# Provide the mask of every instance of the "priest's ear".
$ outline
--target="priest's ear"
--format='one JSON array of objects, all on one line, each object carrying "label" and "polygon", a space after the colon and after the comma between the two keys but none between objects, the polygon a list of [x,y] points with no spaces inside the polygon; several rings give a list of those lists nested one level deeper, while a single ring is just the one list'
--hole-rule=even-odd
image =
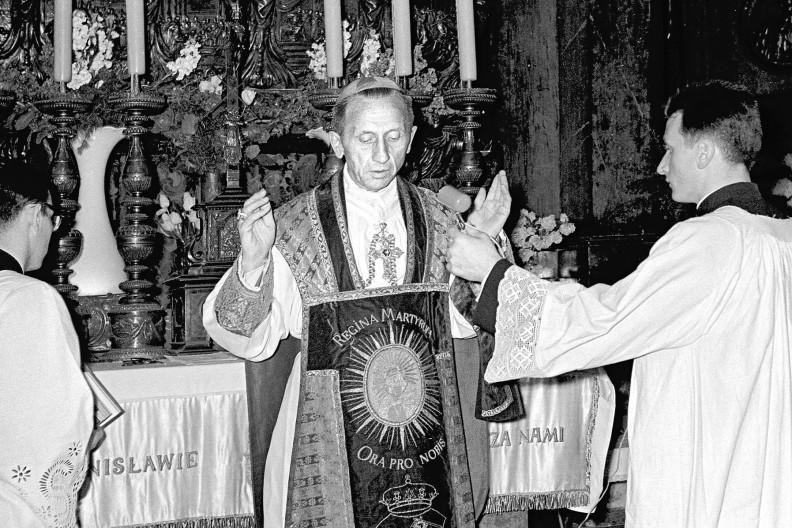
[{"label": "priest's ear", "polygon": [[335,155],[341,160],[344,156],[344,149],[340,135],[336,131],[332,130],[328,132],[330,141],[330,145]]},{"label": "priest's ear", "polygon": [[704,169],[712,160],[715,155],[718,148],[715,142],[711,138],[703,137],[698,140],[695,147],[696,151],[695,155],[697,169]]}]

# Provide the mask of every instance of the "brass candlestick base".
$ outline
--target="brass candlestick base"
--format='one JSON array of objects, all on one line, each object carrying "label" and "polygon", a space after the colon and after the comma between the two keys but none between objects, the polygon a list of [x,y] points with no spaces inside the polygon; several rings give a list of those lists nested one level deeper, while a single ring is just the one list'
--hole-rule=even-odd
[{"label": "brass candlestick base", "polygon": [[450,107],[459,111],[463,119],[458,125],[462,133],[462,149],[456,174],[460,184],[460,190],[474,198],[479,191],[483,174],[482,153],[476,147],[476,131],[482,127],[478,119],[484,112],[485,108],[493,103],[497,98],[495,89],[464,87],[450,90],[444,94],[444,101]]},{"label": "brass candlestick base", "polygon": [[38,100],[34,104],[41,112],[51,116],[50,119],[57,127],[54,133],[57,139],[57,146],[53,157],[51,177],[59,195],[61,208],[64,216],[61,227],[56,235],[60,235],[58,239],[57,268],[52,272],[56,279],[55,288],[63,297],[72,297],[78,288],[67,281],[73,272],[67,265],[78,256],[82,246],[83,235],[73,227],[75,218],[79,205],[77,200],[79,185],[79,176],[73,152],[70,144],[74,134],[73,126],[76,120],[76,114],[86,112],[92,104],[92,99],[81,97],[77,95],[64,93]]},{"label": "brass candlestick base", "polygon": [[163,357],[164,349],[165,312],[149,293],[154,284],[148,277],[152,271],[147,263],[160,243],[160,236],[149,213],[155,202],[147,195],[153,179],[149,173],[147,161],[143,153],[142,137],[148,130],[149,116],[159,114],[166,108],[167,102],[165,97],[155,94],[137,94],[121,93],[110,97],[110,105],[126,113],[125,134],[129,139],[129,150],[121,181],[127,194],[121,202],[126,212],[124,224],[118,230],[116,236],[121,253],[126,265],[124,269],[129,278],[118,286],[124,293],[117,308],[108,314],[112,329],[111,350],[106,353],[105,359],[123,359],[140,358],[157,359]]}]

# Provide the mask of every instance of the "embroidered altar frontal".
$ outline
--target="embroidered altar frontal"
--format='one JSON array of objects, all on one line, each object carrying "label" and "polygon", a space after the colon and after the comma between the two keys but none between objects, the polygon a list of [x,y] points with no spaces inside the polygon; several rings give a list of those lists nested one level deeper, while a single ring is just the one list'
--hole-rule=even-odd
[{"label": "embroidered altar frontal", "polygon": [[415,526],[451,528],[471,522],[470,489],[453,365],[453,349],[447,314],[447,287],[443,284],[416,284],[334,294],[308,307],[308,340],[303,351],[305,382],[293,457],[290,505],[294,526],[372,527],[395,528]]}]

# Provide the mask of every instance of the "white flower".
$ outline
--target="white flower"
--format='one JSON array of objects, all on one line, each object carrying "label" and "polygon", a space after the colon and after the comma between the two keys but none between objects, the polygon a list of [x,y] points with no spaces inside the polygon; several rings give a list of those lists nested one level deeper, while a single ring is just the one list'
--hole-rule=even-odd
[{"label": "white flower", "polygon": [[536,251],[529,249],[525,248],[527,249],[521,249],[518,251],[518,255],[521,261],[523,262],[527,262],[536,255]]},{"label": "white flower", "polygon": [[254,90],[249,88],[245,88],[241,93],[241,97],[243,101],[247,106],[253,103],[258,93]]},{"label": "white flower", "polygon": [[512,232],[510,239],[516,247],[522,247],[528,237],[527,230],[524,226],[516,226]]},{"label": "white flower", "polygon": [[559,228],[560,233],[564,236],[567,236],[575,231],[575,225],[571,223],[563,223]]},{"label": "white flower", "polygon": [[180,56],[175,59],[177,60],[166,63],[166,67],[172,72],[177,74],[177,80],[181,80],[192,73],[197,67],[201,57],[199,52],[200,44],[193,39],[189,39],[184,47],[180,52]]},{"label": "white flower", "polygon": [[360,71],[363,76],[368,76],[370,72],[370,68],[379,60],[381,44],[379,36],[377,32],[371,29],[368,37],[364,40],[360,66]]},{"label": "white flower", "polygon": [[72,80],[66,85],[71,89],[77,89],[84,85],[89,83],[92,79],[92,76],[88,69],[83,67],[76,62],[72,64]]},{"label": "white flower", "polygon": [[220,95],[222,94],[222,88],[221,79],[218,75],[214,75],[208,80],[201,81],[199,84],[199,91],[204,92]]},{"label": "white flower", "polygon": [[539,225],[548,232],[553,230],[556,226],[556,220],[554,215],[549,215],[544,217],[539,220]]},{"label": "white flower", "polygon": [[787,178],[783,178],[778,180],[772,190],[773,195],[781,196],[787,198],[792,198],[792,180]]},{"label": "white flower", "polygon": [[[326,48],[324,40],[312,44],[311,49],[305,52],[311,59],[309,63],[309,68],[313,73],[315,79],[322,80],[326,79],[327,58],[326,57]],[[350,24],[347,20],[343,20],[343,56],[346,57],[352,45],[351,37]]]},{"label": "white flower", "polygon": [[168,198],[164,193],[159,193],[158,197],[158,201],[161,208],[156,212],[155,217],[159,217],[164,214],[169,212],[168,210],[170,203]]},{"label": "white flower", "polygon": [[313,43],[311,49],[306,52],[311,59],[309,63],[309,67],[313,73],[315,78],[319,80],[323,80],[326,79],[326,50],[323,42],[321,43]]},{"label": "white flower", "polygon": [[179,237],[180,225],[182,221],[181,217],[178,213],[172,212],[163,214],[159,218],[159,225],[160,229],[165,235],[173,237]]},{"label": "white flower", "polygon": [[200,230],[200,221],[196,211],[192,210],[190,210],[188,214],[188,219],[190,223],[196,230]]},{"label": "white flower", "polygon": [[352,36],[350,28],[350,24],[347,20],[343,20],[342,27],[343,25],[343,41],[344,39],[343,48],[343,56],[346,57],[352,45]]},{"label": "white flower", "polygon": [[194,206],[196,205],[196,200],[190,192],[186,191],[183,194],[183,206],[186,211],[192,211]]},{"label": "white flower", "polygon": [[176,226],[180,225],[182,221],[182,218],[180,214],[176,212],[171,212],[168,216],[169,216],[170,222]]}]

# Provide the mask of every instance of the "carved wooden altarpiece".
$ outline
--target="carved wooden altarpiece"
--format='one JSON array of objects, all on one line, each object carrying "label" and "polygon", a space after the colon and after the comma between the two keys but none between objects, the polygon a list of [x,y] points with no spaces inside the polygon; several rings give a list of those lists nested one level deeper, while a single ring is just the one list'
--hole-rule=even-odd
[{"label": "carved wooden altarpiece", "polygon": [[[154,334],[148,345],[173,352],[213,350],[213,346],[199,321],[202,301],[239,252],[235,213],[247,196],[241,127],[239,94],[243,86],[263,93],[269,90],[304,90],[313,85],[307,52],[323,35],[323,0],[148,0],[146,6],[149,64],[162,65],[177,58],[189,37],[202,42],[200,67],[225,77],[224,105],[216,110],[225,114],[225,171],[195,176],[201,227],[199,236],[180,251],[170,277],[153,286],[167,292],[159,298],[168,305],[167,326],[151,320],[144,324]],[[465,134],[459,133],[459,117],[449,117],[434,128],[419,120],[419,133],[403,173],[411,180],[436,188],[448,181],[454,182],[458,166],[456,150],[463,149],[472,157],[472,129],[479,127],[472,117],[480,112],[457,93]],[[52,35],[52,0],[0,0],[0,66],[32,71],[42,80],[51,75],[42,62],[42,51]],[[442,93],[459,88],[454,1],[450,0],[413,0],[413,43],[421,44],[423,58],[437,73],[436,89]],[[344,18],[352,23],[351,47],[345,59],[348,78],[357,75],[365,38],[373,31],[378,32],[385,47],[392,47],[390,0],[343,0]],[[112,333],[109,314],[119,306],[116,297],[83,298],[70,292],[67,265],[62,264],[60,276],[64,294],[73,296],[90,316],[88,341],[95,359],[118,359],[106,343],[118,340]],[[118,236],[120,252],[141,258],[141,245],[161,244],[154,235],[137,236],[150,221],[140,215],[154,213],[151,195],[157,191],[156,180],[152,186],[134,190],[136,201],[112,204],[115,227],[131,225],[136,236]],[[167,140],[147,133],[148,122],[142,117],[132,121],[135,137],[148,136],[129,152],[140,150],[142,168],[151,164],[150,155],[168,153]],[[147,259],[128,261],[127,296],[149,299],[147,269],[154,264]],[[0,133],[0,154],[33,157],[23,131],[5,130]],[[295,130],[276,141],[283,154],[306,148],[302,130]],[[476,1],[477,27],[487,28],[488,9],[485,0]],[[119,164],[111,160],[109,177],[121,182]],[[310,147],[321,161],[327,152],[320,141]],[[123,15],[125,2],[113,1],[103,3]],[[489,56],[486,30],[477,46]],[[0,108],[13,102],[13,96],[0,93]],[[487,64],[480,65],[480,79],[487,79]],[[84,0],[74,0],[75,9],[90,4]],[[316,182],[324,175],[319,167]],[[62,137],[72,133],[64,127]],[[75,169],[74,182],[80,181]],[[153,357],[142,351],[141,357]]]}]

